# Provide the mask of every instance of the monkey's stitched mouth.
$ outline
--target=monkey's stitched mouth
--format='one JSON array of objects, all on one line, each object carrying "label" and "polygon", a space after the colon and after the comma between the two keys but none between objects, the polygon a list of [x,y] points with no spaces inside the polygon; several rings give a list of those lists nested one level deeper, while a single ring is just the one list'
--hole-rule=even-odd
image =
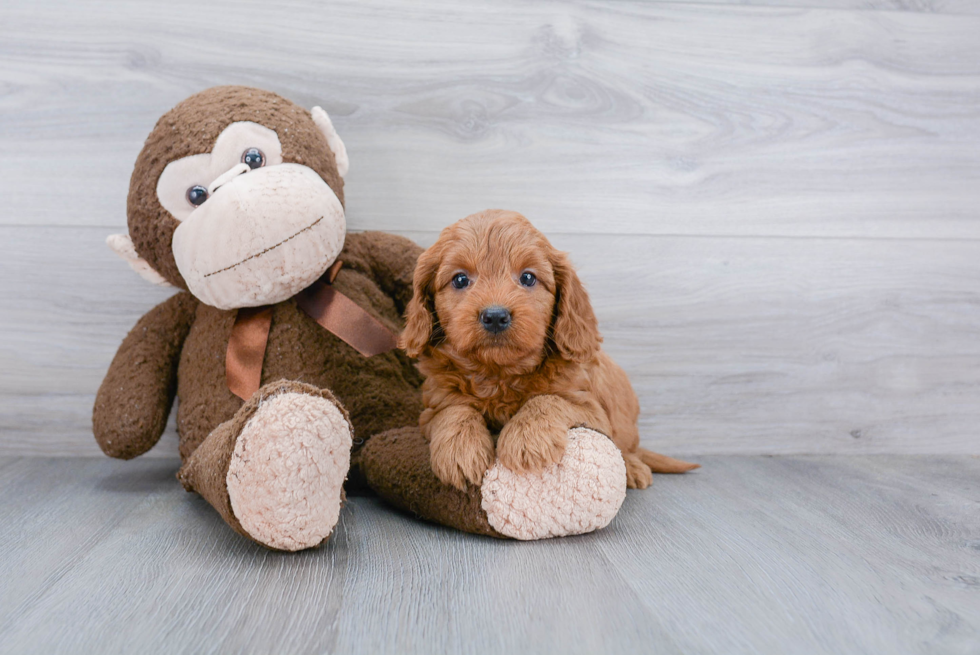
[{"label": "monkey's stitched mouth", "polygon": [[231,270],[251,260],[259,257],[273,250],[295,238],[303,233],[312,229],[324,219],[323,215],[309,225],[301,229],[292,235],[269,247],[259,252],[249,256],[235,264],[223,268],[204,275],[203,278],[207,278],[214,275]]}]

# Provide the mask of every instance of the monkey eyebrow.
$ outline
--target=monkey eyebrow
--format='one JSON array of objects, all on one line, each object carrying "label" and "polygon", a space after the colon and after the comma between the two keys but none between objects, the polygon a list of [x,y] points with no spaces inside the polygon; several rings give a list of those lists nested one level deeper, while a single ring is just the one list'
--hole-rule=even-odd
[{"label": "monkey eyebrow", "polygon": [[203,278],[207,278],[214,275],[233,269],[251,260],[261,256],[275,249],[314,227],[324,219],[323,215],[309,225],[301,229],[295,233],[279,242],[234,264],[204,275]]}]

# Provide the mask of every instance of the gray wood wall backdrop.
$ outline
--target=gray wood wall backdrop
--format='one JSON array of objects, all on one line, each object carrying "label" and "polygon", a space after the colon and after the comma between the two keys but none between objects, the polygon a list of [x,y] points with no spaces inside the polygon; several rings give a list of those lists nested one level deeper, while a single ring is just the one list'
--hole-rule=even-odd
[{"label": "gray wood wall backdrop", "polygon": [[[756,0],[752,2],[450,2],[439,0],[365,1],[101,2],[6,0],[0,5],[0,454],[96,454],[88,420],[94,393],[120,340],[140,315],[167,295],[140,280],[102,244],[107,234],[124,230],[129,171],[146,135],[162,112],[192,93],[215,84],[253,84],[329,110],[352,155],[347,191],[350,228],[392,230],[430,244],[441,227],[476,210],[497,206],[520,210],[573,255],[592,294],[610,351],[632,376],[643,403],[642,431],[647,444],[678,453],[979,453],[980,412],[980,4],[967,0]],[[174,439],[165,438],[156,455],[175,453]]]}]

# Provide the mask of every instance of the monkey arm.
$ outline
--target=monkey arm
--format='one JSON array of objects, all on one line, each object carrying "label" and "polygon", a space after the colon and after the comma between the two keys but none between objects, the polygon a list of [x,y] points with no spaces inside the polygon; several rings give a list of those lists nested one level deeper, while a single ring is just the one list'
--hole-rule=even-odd
[{"label": "monkey arm", "polygon": [[399,312],[403,312],[413,294],[413,277],[417,261],[424,249],[407,238],[383,232],[370,231],[361,233],[348,233],[343,251],[339,257],[346,267],[352,268],[372,277],[382,290],[394,299]]},{"label": "monkey arm", "polygon": [[144,453],[154,446],[162,434],[175,396],[179,357],[199,303],[190,293],[181,292],[161,303],[144,315],[123,340],[98,391],[93,411],[93,431],[99,446],[107,455],[122,459],[131,459]]}]

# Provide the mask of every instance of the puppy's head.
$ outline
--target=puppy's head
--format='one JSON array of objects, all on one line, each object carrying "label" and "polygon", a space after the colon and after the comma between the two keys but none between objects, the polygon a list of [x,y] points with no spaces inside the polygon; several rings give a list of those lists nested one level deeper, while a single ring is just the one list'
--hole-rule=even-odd
[{"label": "puppy's head", "polygon": [[414,295],[406,311],[406,326],[399,344],[414,358],[433,348],[448,347],[459,357],[485,364],[508,366],[539,362],[550,350],[572,361],[586,362],[596,355],[601,339],[588,297],[566,255],[554,249],[545,237],[519,213],[492,209],[468,217],[443,230],[437,242],[420,257],[414,276]]}]

